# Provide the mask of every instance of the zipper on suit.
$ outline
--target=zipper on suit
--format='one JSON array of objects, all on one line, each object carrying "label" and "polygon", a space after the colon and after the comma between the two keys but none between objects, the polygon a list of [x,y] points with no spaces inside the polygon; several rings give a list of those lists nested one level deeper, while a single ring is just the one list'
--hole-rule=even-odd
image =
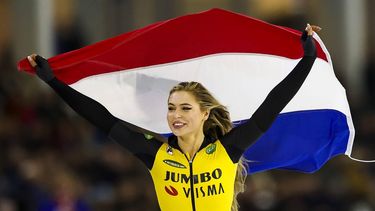
[{"label": "zipper on suit", "polygon": [[190,184],[191,196],[192,210],[195,211],[196,211],[195,202],[194,188],[194,184],[193,167],[193,161],[195,157],[195,153],[191,160],[189,160],[187,156],[186,157],[186,153],[185,156],[189,163],[190,173]]}]

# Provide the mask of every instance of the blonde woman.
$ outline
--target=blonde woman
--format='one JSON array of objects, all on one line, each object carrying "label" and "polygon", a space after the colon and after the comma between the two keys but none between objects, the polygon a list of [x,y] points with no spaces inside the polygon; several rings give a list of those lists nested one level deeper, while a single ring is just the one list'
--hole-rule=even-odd
[{"label": "blonde woman", "polygon": [[47,61],[41,57],[34,54],[28,57],[30,63],[36,70],[37,75],[54,89],[74,110],[107,134],[111,138],[127,149],[144,163],[151,173],[160,208],[165,211],[185,210],[202,211],[212,210],[219,211],[238,210],[236,195],[244,190],[244,179],[247,173],[242,156],[243,152],[267,130],[280,112],[295,95],[309,73],[316,58],[316,50],[312,37],[313,31],[319,31],[320,27],[307,25],[302,37],[304,56],[287,77],[274,88],[249,120],[236,128],[232,128],[229,114],[226,108],[215,99],[204,86],[196,82],[182,82],[171,89],[168,101],[168,111],[167,118],[168,124],[173,134],[166,142],[161,142],[158,136],[149,139],[130,124],[119,119],[110,114],[102,105],[76,91],[60,81],[55,77]]}]

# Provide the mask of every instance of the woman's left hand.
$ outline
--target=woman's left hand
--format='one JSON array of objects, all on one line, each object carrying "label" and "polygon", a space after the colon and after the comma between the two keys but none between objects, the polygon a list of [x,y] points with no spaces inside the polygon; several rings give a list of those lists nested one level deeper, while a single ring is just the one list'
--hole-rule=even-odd
[{"label": "woman's left hand", "polygon": [[307,35],[312,36],[313,34],[313,32],[319,32],[322,28],[318,26],[314,25],[309,25],[311,24],[307,23],[306,29],[305,29],[307,33]]},{"label": "woman's left hand", "polygon": [[318,32],[322,29],[319,26],[307,24],[305,30],[302,34],[301,41],[302,39],[302,44],[304,51],[304,55],[307,56],[316,56],[316,51],[315,44],[312,37],[313,33],[314,32]]}]

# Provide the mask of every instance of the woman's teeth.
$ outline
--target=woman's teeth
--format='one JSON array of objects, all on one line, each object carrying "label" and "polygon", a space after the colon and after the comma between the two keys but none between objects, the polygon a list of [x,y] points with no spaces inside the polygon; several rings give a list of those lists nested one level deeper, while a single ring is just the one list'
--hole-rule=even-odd
[{"label": "woman's teeth", "polygon": [[176,128],[180,128],[184,126],[186,124],[178,122],[177,123],[173,123],[173,126]]}]

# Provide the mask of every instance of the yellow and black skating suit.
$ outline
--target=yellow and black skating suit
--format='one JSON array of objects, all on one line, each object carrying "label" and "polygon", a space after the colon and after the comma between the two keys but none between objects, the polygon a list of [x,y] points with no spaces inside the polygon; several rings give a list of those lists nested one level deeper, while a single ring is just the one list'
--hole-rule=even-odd
[{"label": "yellow and black skating suit", "polygon": [[[148,140],[141,134],[132,135],[132,140],[136,139],[137,143],[131,145],[133,153],[146,164],[151,174],[154,184],[158,200],[161,210],[179,210],[183,211],[200,210],[211,210],[226,211],[230,210],[233,198],[234,184],[237,168],[237,164],[242,154],[249,144],[248,140],[256,140],[262,133],[253,120],[249,120],[248,122],[237,127],[219,140],[210,139],[206,137],[197,153],[192,157],[182,152],[178,144],[176,136],[172,136],[168,139],[168,143],[162,143],[154,139]],[[129,149],[129,141],[122,141],[121,137],[127,136],[129,132],[126,125],[122,122],[118,122],[110,131],[110,137]],[[237,138],[246,137],[245,141],[236,142]],[[143,146],[139,145],[143,142]]]},{"label": "yellow and black skating suit", "polygon": [[[73,109],[107,134],[114,140],[131,152],[145,164],[151,173],[161,211],[189,211],[193,210],[204,211],[229,211],[233,200],[234,183],[236,174],[237,163],[246,148],[256,141],[262,133],[268,129],[281,110],[283,109],[296,93],[310,71],[316,57],[315,47],[309,36],[304,43],[304,56],[288,76],[273,89],[262,104],[248,121],[234,128],[227,134],[217,140],[206,137],[199,151],[192,158],[183,153],[179,147],[175,136],[171,136],[167,143],[160,142],[153,138],[149,140],[142,134],[131,129],[131,125],[113,116],[100,104],[76,91],[60,81],[56,78],[46,81]],[[39,75],[48,74],[48,66],[44,63],[48,61],[37,59]],[[257,90],[248,90],[252,92]]]},{"label": "yellow and black skating suit", "polygon": [[162,145],[156,155],[154,164],[150,171],[153,179],[157,196],[159,200],[159,204],[162,210],[176,210],[176,206],[180,208],[177,210],[194,210],[193,205],[198,210],[230,210],[233,197],[233,186],[237,168],[237,164],[232,162],[221,142],[217,140],[204,147],[191,158],[180,151],[167,144]]}]

